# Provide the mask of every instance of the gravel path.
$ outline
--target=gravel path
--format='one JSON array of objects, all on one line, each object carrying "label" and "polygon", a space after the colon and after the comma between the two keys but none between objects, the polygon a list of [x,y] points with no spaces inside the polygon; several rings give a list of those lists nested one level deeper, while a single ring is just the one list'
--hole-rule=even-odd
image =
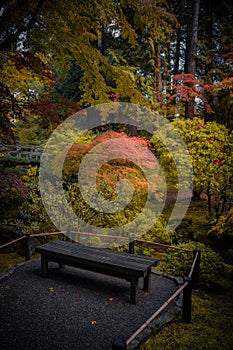
[{"label": "gravel path", "polygon": [[41,349],[48,350],[112,350],[112,341],[121,338],[128,339],[173,293],[178,288],[174,281],[166,277],[152,275],[152,293],[139,292],[138,302],[135,306],[129,303],[130,286],[128,282],[121,279],[111,277],[66,266],[64,269],[58,269],[57,264],[49,263],[50,275],[48,279],[40,277],[40,259],[35,259],[18,268],[10,278],[0,283],[0,350],[37,350]]}]

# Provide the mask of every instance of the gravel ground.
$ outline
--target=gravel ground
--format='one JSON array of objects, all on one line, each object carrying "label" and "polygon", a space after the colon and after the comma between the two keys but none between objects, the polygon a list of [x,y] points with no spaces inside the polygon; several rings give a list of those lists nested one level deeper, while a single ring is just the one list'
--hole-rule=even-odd
[{"label": "gravel ground", "polygon": [[130,283],[121,279],[115,278],[66,266],[65,268],[58,270],[57,264],[49,263],[50,278],[45,279],[40,276],[40,259],[35,259],[18,268],[10,278],[0,283],[0,350],[37,350],[41,349],[48,350],[112,350],[112,341],[121,338],[128,339],[173,293],[178,288],[174,281],[166,277],[152,275],[152,290],[149,294],[139,290],[137,305],[129,304]]}]

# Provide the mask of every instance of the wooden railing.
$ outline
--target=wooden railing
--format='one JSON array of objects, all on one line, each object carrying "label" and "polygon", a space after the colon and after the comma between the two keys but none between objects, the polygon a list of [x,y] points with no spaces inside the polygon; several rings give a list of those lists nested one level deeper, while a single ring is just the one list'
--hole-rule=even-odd
[{"label": "wooden railing", "polygon": [[19,144],[9,145],[3,144],[1,145],[0,154],[0,159],[3,158],[10,158],[19,159],[22,161],[26,160],[25,161],[29,163],[40,163],[41,157],[43,153],[43,148],[39,146],[33,145],[25,145]]},{"label": "wooden railing", "polygon": [[165,301],[159,309],[155,311],[147,321],[138,329],[134,333],[130,338],[126,339],[117,339],[114,343],[113,341],[112,350],[127,350],[127,347],[148,327],[152,321],[162,313],[183,291],[182,314],[182,321],[185,323],[191,323],[192,298],[192,289],[197,289],[199,281],[200,265],[200,249],[192,250],[158,243],[134,239],[133,245],[130,249],[134,250],[134,245],[136,242],[140,243],[140,242],[153,247],[157,246],[159,247],[178,250],[186,251],[188,253],[193,253],[193,261],[188,276],[184,277],[184,282],[179,288],[169,299]]},{"label": "wooden railing", "polygon": [[[131,254],[135,253],[135,244],[144,244],[148,246],[155,247],[159,247],[164,249],[168,249],[181,250],[193,254],[193,261],[188,275],[184,278],[184,282],[179,288],[168,300],[164,302],[162,306],[152,314],[150,318],[138,329],[134,333],[130,338],[126,339],[118,339],[112,343],[112,350],[127,350],[127,347],[147,328],[151,322],[163,312],[183,291],[182,314],[182,321],[186,323],[191,323],[192,295],[192,289],[196,289],[198,287],[200,268],[200,250],[192,250],[169,245],[152,242],[136,239],[131,236],[129,239],[129,251]],[[4,244],[0,246],[0,250],[10,246],[20,241],[24,240],[25,248],[25,260],[30,260],[32,254],[30,242],[31,238],[51,236],[54,235],[61,235],[63,240],[66,238],[68,240],[72,240],[67,236],[70,236],[70,231],[68,235],[61,232],[53,232],[49,233],[32,234],[34,235],[27,234],[21,237],[10,242]],[[87,235],[96,235],[80,232],[73,232],[76,238],[82,235],[86,236]],[[107,238],[112,239],[116,239],[116,236],[107,236]],[[126,240],[126,237],[121,237],[117,236],[117,238]]]}]

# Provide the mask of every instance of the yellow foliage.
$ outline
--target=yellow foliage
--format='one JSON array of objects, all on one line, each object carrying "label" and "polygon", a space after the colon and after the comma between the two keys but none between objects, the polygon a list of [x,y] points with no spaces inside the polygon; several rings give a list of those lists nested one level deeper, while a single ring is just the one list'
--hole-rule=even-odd
[{"label": "yellow foliage", "polygon": [[7,85],[11,93],[17,93],[27,95],[29,94],[29,89],[36,88],[37,86],[41,88],[47,85],[47,78],[35,73],[24,67],[19,70],[16,67],[16,66],[10,57],[5,63],[4,62],[0,71],[0,83],[5,84],[7,81]]}]

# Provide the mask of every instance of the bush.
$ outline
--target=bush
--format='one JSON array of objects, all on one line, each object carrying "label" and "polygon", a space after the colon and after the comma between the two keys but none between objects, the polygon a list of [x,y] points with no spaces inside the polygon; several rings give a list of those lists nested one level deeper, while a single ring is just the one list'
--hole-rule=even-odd
[{"label": "bush", "polygon": [[226,214],[221,216],[218,220],[212,227],[208,233],[208,237],[216,244],[217,244],[223,248],[233,248],[233,208],[231,208]]},{"label": "bush", "polygon": [[[224,273],[224,268],[223,259],[209,247],[201,243],[189,242],[190,243],[181,244],[177,246],[180,247],[193,250],[196,249],[200,249],[201,253],[200,276],[200,287],[205,289],[209,289],[214,287],[218,285],[222,280]],[[162,261],[161,268],[164,272],[169,274],[183,276],[188,276],[190,269],[192,265],[193,257],[192,253],[182,251],[178,250],[177,251],[169,250],[165,255]]]},{"label": "bush", "polygon": [[[116,213],[112,213],[97,211],[88,205],[83,198],[78,185],[76,184],[72,184],[66,193],[67,199],[76,215],[82,220],[96,227],[103,227],[107,233],[109,228],[109,234],[111,234],[110,230],[113,228],[118,228],[118,233],[120,234],[122,226],[122,235],[124,236],[125,230],[123,226],[131,223],[131,228],[130,230],[135,238],[143,239],[149,241],[159,242],[169,244],[173,243],[172,242],[171,234],[166,231],[166,220],[161,216],[156,222],[155,217],[155,212],[148,208],[142,213],[148,196],[143,192],[136,192],[131,201],[125,208]],[[111,187],[106,184],[105,187],[104,192],[101,192],[102,196],[113,198]],[[139,216],[140,214],[140,227],[138,227],[138,223],[133,221]]]},{"label": "bush", "polygon": [[38,170],[37,166],[29,166],[26,173],[22,177],[21,175],[22,188],[27,189],[25,190],[26,196],[19,198],[21,199],[20,204],[17,209],[17,212],[14,218],[10,218],[7,220],[8,224],[12,224],[22,231],[23,234],[32,234],[46,232],[54,231],[55,229],[54,225],[51,222],[45,210],[40,194],[38,182]]},{"label": "bush", "polygon": [[8,212],[8,211],[18,207],[21,203],[24,198],[26,198],[27,190],[26,186],[25,186],[20,178],[17,173],[9,169],[1,169],[0,172],[0,209],[3,213]]}]

